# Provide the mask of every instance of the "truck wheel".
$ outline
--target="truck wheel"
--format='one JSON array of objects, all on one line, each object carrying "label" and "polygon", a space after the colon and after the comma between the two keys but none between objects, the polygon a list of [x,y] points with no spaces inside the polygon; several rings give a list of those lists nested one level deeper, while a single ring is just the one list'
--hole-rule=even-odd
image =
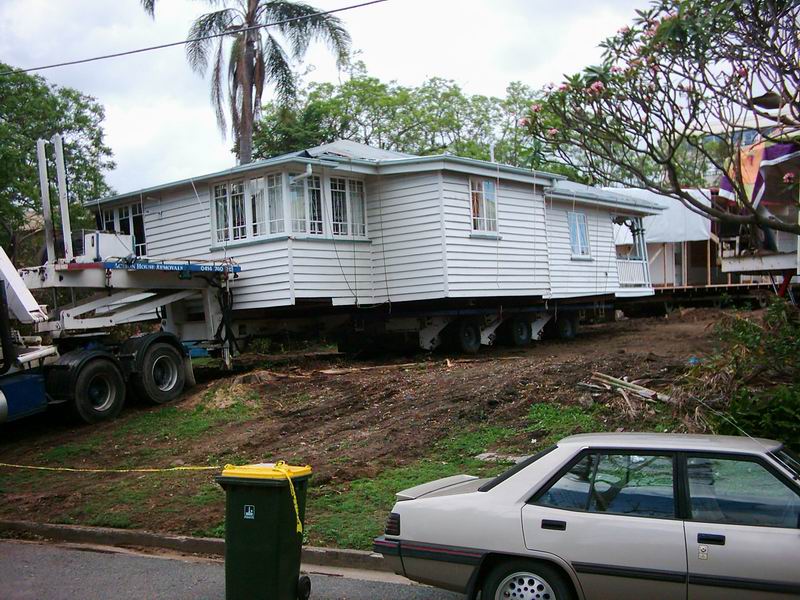
[{"label": "truck wheel", "polygon": [[521,347],[530,345],[531,341],[531,325],[529,321],[520,317],[514,317],[511,321],[508,333],[508,338],[512,346]]},{"label": "truck wheel", "polygon": [[521,600],[573,600],[574,596],[570,586],[559,572],[549,565],[525,560],[511,560],[500,564],[490,571],[484,583],[481,598],[488,600],[503,600],[507,598],[517,598]]},{"label": "truck wheel", "polygon": [[480,329],[477,323],[471,320],[465,319],[455,324],[453,331],[456,350],[466,354],[476,354],[480,351],[481,341]]},{"label": "truck wheel", "polygon": [[78,417],[87,423],[95,423],[116,417],[123,407],[125,399],[125,385],[122,375],[116,365],[108,359],[97,359],[89,362],[80,371],[76,380],[73,407]]},{"label": "truck wheel", "polygon": [[577,334],[577,318],[572,315],[559,316],[556,322],[556,329],[558,337],[563,340],[570,340],[575,338]]},{"label": "truck wheel", "polygon": [[142,362],[141,371],[134,380],[134,385],[138,394],[145,399],[157,404],[167,403],[179,397],[183,391],[185,384],[185,371],[183,363],[183,358],[178,350],[168,343],[156,343],[148,348]]},{"label": "truck wheel", "polygon": [[306,575],[301,575],[298,580],[297,593],[297,600],[309,600],[311,593],[311,582],[310,578]]}]

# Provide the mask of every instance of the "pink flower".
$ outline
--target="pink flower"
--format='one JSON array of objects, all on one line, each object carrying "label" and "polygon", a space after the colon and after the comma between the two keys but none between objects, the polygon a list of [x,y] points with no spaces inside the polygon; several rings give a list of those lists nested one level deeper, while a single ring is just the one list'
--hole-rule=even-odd
[{"label": "pink flower", "polygon": [[748,76],[748,71],[746,67],[742,66],[737,70],[737,74],[740,78],[744,78]]},{"label": "pink flower", "polygon": [[518,125],[521,127],[526,127],[530,124],[530,120],[527,118],[523,117],[518,120]]},{"label": "pink flower", "polygon": [[787,172],[783,177],[783,182],[786,184],[793,184],[795,180],[795,173],[791,172]]},{"label": "pink flower", "polygon": [[556,128],[551,128],[546,131],[548,137],[553,138],[557,136],[559,132],[560,131]]},{"label": "pink flower", "polygon": [[569,90],[569,88],[568,84],[561,84],[558,89],[559,92],[565,92]]},{"label": "pink flower", "polygon": [[590,85],[589,88],[590,93],[595,94],[600,94],[606,89],[602,81],[596,81]]},{"label": "pink flower", "polygon": [[630,31],[630,27],[626,25],[619,29],[618,32],[620,34],[626,34]]},{"label": "pink flower", "polygon": [[616,74],[620,73],[624,70],[620,67],[618,66],[614,66],[610,68],[611,73]]},{"label": "pink flower", "polygon": [[530,108],[531,112],[536,113],[538,113],[542,111],[542,105],[537,103],[533,104],[532,104]]},{"label": "pink flower", "polygon": [[545,89],[550,90],[554,89],[555,88],[555,84],[551,82],[545,86]]}]

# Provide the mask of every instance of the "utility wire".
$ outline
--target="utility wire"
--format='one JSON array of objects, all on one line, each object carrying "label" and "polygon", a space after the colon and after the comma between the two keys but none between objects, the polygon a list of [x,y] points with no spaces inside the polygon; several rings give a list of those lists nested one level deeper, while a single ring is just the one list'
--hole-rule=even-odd
[{"label": "utility wire", "polygon": [[229,31],[194,38],[126,51],[93,57],[23,69],[14,69],[0,73],[1,76],[37,71],[98,61],[173,47],[210,39],[232,35],[236,35],[246,32],[308,19],[337,13],[380,3],[386,2],[388,0],[371,0],[363,3],[286,19],[269,23],[239,28]]}]

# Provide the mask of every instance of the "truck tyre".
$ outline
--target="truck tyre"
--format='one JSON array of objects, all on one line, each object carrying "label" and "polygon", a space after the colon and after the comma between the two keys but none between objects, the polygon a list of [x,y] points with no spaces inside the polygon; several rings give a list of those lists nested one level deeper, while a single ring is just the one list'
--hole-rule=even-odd
[{"label": "truck tyre", "polygon": [[90,361],[80,370],[76,379],[73,403],[74,411],[80,419],[87,423],[95,423],[116,417],[122,409],[125,399],[125,382],[119,369],[111,360],[103,359],[96,359]]},{"label": "truck tyre", "polygon": [[520,317],[516,317],[511,320],[508,332],[508,338],[511,345],[518,347],[522,347],[530,345],[531,341],[531,325],[528,320]]},{"label": "truck tyre", "polygon": [[547,564],[526,560],[510,560],[501,563],[491,570],[486,578],[482,587],[481,598],[487,600],[502,600],[506,598],[518,598],[522,600],[535,599],[562,600],[574,600],[574,594],[571,586],[557,569]]},{"label": "truck tyre", "polygon": [[155,404],[164,404],[172,401],[179,397],[183,391],[186,379],[183,358],[178,350],[170,344],[164,343],[155,343],[147,349],[143,359],[140,372],[133,380],[136,391],[139,396]]},{"label": "truck tyre", "polygon": [[566,340],[571,340],[575,338],[577,334],[577,318],[573,315],[562,315],[564,316],[559,316],[556,322],[556,330],[559,339]]},{"label": "truck tyre", "polygon": [[464,319],[456,323],[453,332],[454,336],[455,348],[459,351],[466,354],[476,354],[480,351],[481,339],[480,328],[476,322],[468,319]]}]

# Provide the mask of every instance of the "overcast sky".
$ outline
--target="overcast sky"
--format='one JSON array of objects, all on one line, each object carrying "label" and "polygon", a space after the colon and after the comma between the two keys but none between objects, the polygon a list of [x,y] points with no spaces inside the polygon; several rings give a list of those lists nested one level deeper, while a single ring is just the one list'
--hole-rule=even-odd
[{"label": "overcast sky", "polygon": [[[537,88],[596,61],[600,57],[599,42],[633,19],[635,9],[647,4],[647,0],[579,0],[560,2],[537,0],[392,0],[340,14],[371,75],[413,86],[433,75],[455,80],[469,92],[502,96],[509,81],[519,80]],[[181,47],[110,60],[43,71],[39,74],[58,84],[71,86],[96,97],[106,107],[105,129],[118,166],[108,177],[113,188],[122,192],[228,168],[235,164],[230,138],[222,139],[209,104],[208,82],[190,70]],[[191,21],[208,7],[199,0],[159,0],[154,21],[145,15],[138,0],[0,0],[0,60],[18,67],[29,67],[185,39]],[[338,76],[333,60],[322,47],[313,47],[307,56],[311,80],[336,81]],[[306,0],[323,10],[356,4],[357,0]]]}]

